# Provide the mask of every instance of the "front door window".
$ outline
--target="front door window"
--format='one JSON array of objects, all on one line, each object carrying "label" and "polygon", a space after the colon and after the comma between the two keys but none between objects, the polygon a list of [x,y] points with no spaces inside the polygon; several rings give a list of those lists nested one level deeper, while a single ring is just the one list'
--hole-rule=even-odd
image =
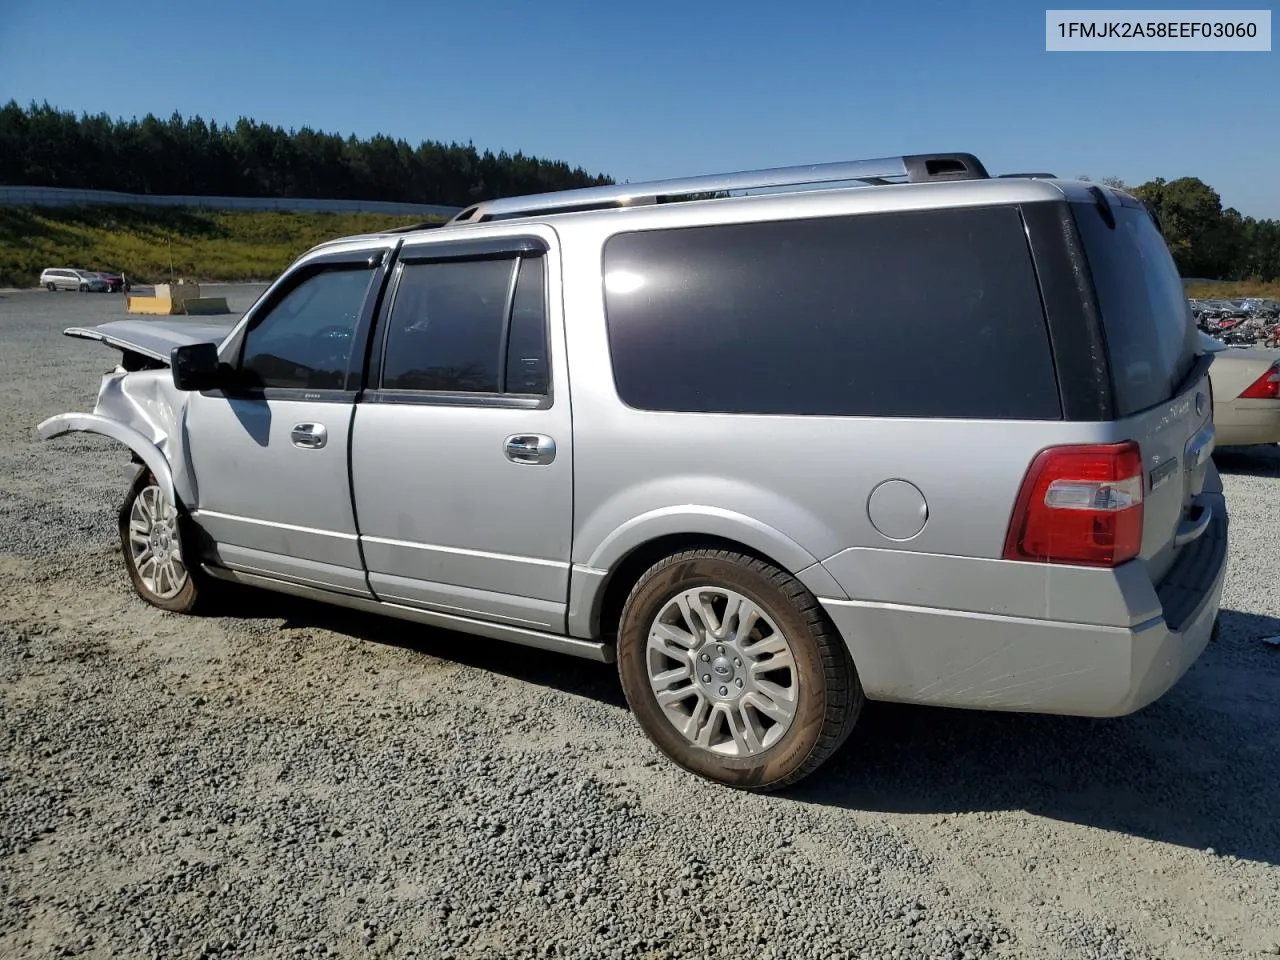
[{"label": "front door window", "polygon": [[246,334],[240,367],[247,387],[322,390],[345,390],[355,332],[375,270],[362,264],[357,268],[329,269],[312,275],[293,288]]}]

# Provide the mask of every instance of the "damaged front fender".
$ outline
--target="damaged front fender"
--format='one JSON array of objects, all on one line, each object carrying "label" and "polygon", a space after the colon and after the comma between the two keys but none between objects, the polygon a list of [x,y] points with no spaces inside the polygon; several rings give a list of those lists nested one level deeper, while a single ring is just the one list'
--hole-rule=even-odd
[{"label": "damaged front fender", "polygon": [[36,429],[43,441],[71,432],[84,432],[100,434],[115,440],[130,448],[142,461],[152,473],[165,496],[171,504],[179,502],[175,491],[172,471],[165,456],[138,431],[120,422],[97,414],[87,413],[65,413],[43,420]]},{"label": "damaged front fender", "polygon": [[196,505],[196,492],[185,449],[185,395],[173,386],[169,369],[127,372],[119,368],[103,377],[96,405],[92,413],[71,412],[50,417],[37,426],[38,435],[44,440],[74,432],[96,433],[124,444],[147,466],[171,503],[191,509]]}]

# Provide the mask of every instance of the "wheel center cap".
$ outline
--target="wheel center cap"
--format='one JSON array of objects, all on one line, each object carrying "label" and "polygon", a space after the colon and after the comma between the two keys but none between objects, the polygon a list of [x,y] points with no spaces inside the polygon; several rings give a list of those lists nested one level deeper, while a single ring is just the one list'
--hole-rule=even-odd
[{"label": "wheel center cap", "polygon": [[736,701],[744,691],[747,672],[740,651],[728,641],[721,642],[710,639],[697,658],[697,678],[706,694],[722,701]]}]

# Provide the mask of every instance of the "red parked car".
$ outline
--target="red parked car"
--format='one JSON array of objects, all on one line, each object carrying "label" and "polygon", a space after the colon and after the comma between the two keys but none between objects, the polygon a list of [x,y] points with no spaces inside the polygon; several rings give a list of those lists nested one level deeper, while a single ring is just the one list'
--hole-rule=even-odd
[{"label": "red parked car", "polygon": [[122,273],[118,273],[114,271],[97,271],[98,275],[106,282],[108,292],[114,293],[126,289],[126,282]]}]

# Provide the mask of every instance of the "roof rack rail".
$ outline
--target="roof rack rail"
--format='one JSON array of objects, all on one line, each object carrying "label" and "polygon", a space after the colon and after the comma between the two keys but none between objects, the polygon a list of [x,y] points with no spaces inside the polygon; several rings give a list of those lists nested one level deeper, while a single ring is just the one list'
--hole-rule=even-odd
[{"label": "roof rack rail", "polygon": [[852,181],[872,185],[900,182],[915,183],[931,181],[988,179],[989,175],[977,157],[968,153],[936,153],[794,166],[576,189],[485,201],[468,207],[456,214],[449,224],[476,223],[549,213],[565,213],[696,199],[735,191],[781,187],[804,187]]},{"label": "roof rack rail", "polygon": [[379,232],[385,234],[396,234],[401,233],[414,232],[425,229],[443,227],[447,221],[426,221],[418,223],[387,229]]},{"label": "roof rack rail", "polygon": [[1015,173],[998,174],[998,178],[1019,178],[1042,179],[1058,179],[1056,175],[1052,173],[1042,172],[1019,172]]}]

